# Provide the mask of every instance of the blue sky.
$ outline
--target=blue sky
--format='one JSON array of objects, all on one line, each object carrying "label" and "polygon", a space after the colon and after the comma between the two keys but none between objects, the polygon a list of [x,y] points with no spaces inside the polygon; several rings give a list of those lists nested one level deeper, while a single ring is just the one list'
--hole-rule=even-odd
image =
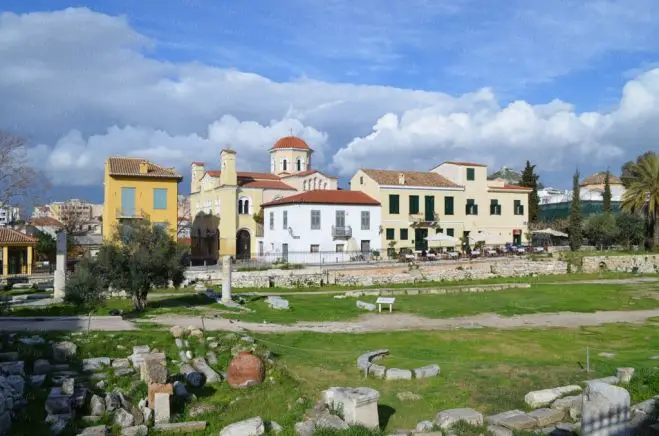
[{"label": "blue sky", "polygon": [[[0,96],[15,109],[0,108],[6,127],[30,138],[34,160],[52,176],[55,198],[74,193],[99,200],[103,156],[139,152],[185,171],[192,159],[214,160],[221,147],[230,144],[239,151],[239,161],[247,168],[267,170],[267,147],[279,135],[292,129],[318,149],[318,167],[346,178],[360,166],[422,169],[430,161],[464,158],[480,160],[496,168],[502,165],[520,167],[527,158],[537,162],[544,183],[568,187],[570,174],[578,165],[585,173],[619,165],[655,145],[659,135],[655,120],[659,110],[659,38],[659,5],[650,0],[565,0],[550,2],[538,0],[403,0],[324,0],[250,1],[172,0],[165,1],[99,0],[77,3],[61,0],[4,0],[0,20],[0,55],[11,61],[12,69],[0,69]],[[82,177],[71,181],[72,170],[80,171]],[[15,108],[38,108],[21,115]]]}]

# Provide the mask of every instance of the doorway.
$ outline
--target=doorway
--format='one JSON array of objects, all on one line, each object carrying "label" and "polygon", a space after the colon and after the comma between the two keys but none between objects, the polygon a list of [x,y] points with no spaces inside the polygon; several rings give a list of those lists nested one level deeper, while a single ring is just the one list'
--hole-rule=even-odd
[{"label": "doorway", "polygon": [[251,237],[249,231],[242,229],[238,231],[236,238],[236,259],[249,259],[251,252]]},{"label": "doorway", "polygon": [[425,239],[428,235],[428,228],[415,228],[415,251],[421,251],[426,250],[427,252],[428,246],[428,241]]}]

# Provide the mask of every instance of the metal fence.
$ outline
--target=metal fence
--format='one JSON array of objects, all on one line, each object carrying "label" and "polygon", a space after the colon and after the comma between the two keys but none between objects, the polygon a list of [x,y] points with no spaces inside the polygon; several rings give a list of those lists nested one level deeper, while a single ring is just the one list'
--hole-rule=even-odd
[{"label": "metal fence", "polygon": [[333,264],[338,265],[342,264],[365,263],[373,262],[383,260],[381,256],[372,252],[350,251],[322,251],[312,252],[306,251],[304,252],[290,252],[284,253],[280,252],[266,253],[256,253],[249,256],[250,258],[236,259],[235,263],[238,265],[259,265],[268,266],[280,264],[285,265],[328,265]]}]

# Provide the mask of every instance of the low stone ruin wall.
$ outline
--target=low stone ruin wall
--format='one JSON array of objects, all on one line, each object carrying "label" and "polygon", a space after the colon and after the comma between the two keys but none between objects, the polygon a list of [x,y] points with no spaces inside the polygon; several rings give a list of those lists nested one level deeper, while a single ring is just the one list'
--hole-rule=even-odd
[{"label": "low stone ruin wall", "polygon": [[438,376],[440,373],[440,367],[436,364],[432,364],[411,370],[407,369],[393,368],[388,368],[383,365],[373,363],[374,360],[378,360],[383,358],[389,354],[389,350],[383,349],[365,353],[358,357],[357,362],[358,367],[365,375],[388,380],[410,380],[413,378],[418,379]]},{"label": "low stone ruin wall", "polygon": [[649,254],[645,255],[615,256],[594,256],[584,257],[582,268],[585,273],[595,273],[601,271],[611,271],[646,274],[659,273],[659,255],[655,254]]}]

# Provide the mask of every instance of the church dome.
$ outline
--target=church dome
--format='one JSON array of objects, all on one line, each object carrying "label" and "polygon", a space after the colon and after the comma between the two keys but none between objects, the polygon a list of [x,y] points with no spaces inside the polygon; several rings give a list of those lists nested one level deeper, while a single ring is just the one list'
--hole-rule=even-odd
[{"label": "church dome", "polygon": [[287,136],[280,139],[276,142],[272,148],[272,150],[279,149],[293,149],[310,150],[310,148],[306,142],[300,138],[293,136]]}]

